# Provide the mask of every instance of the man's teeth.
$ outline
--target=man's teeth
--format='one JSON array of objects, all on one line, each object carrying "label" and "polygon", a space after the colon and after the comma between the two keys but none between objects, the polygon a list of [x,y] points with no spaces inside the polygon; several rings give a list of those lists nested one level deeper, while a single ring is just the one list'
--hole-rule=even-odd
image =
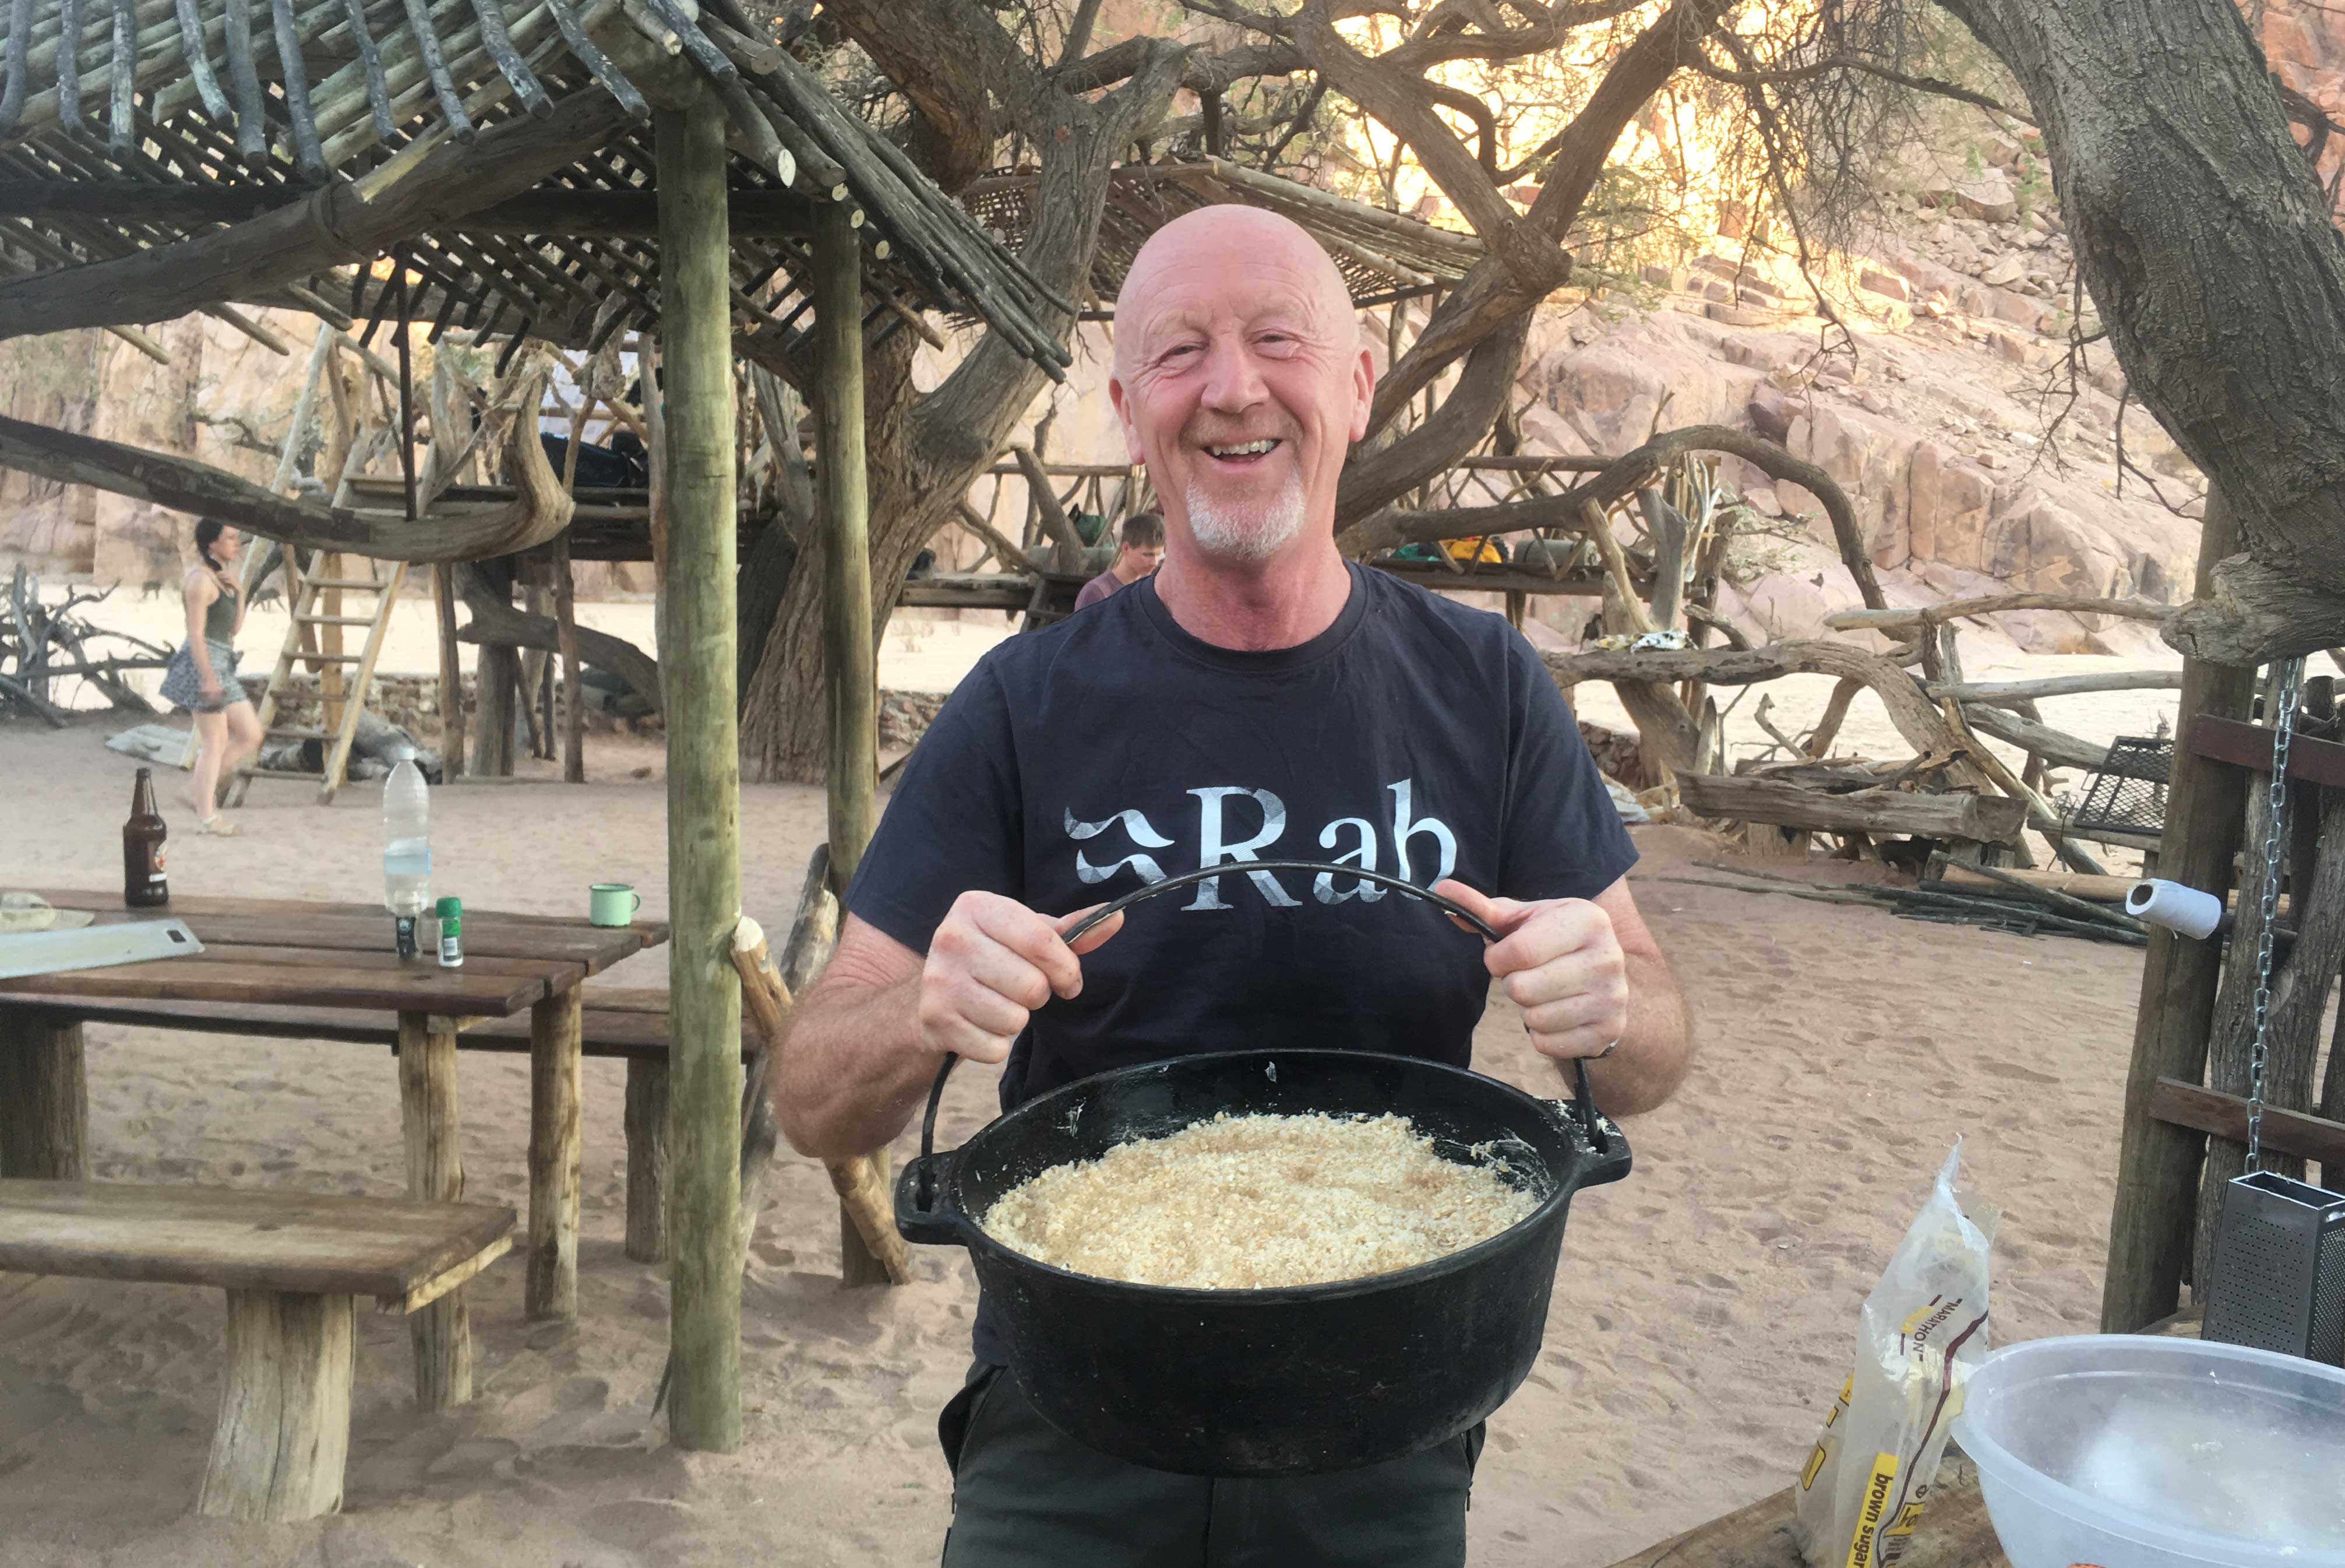
[{"label": "man's teeth", "polygon": [[1266,439],[1241,445],[1230,446],[1213,446],[1208,449],[1214,456],[1224,458],[1241,456],[1266,454],[1278,444],[1275,440]]}]

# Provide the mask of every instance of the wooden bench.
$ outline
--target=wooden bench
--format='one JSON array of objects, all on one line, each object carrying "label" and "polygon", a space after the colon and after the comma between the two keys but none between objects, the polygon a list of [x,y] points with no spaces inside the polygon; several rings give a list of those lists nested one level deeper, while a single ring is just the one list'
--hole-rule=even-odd
[{"label": "wooden bench", "polygon": [[355,1298],[372,1295],[383,1309],[410,1313],[446,1294],[510,1249],[516,1213],[511,1208],[283,1192],[0,1179],[0,1269],[38,1274],[217,1287],[227,1292],[228,1361],[218,1422],[197,1506],[206,1515],[287,1522],[334,1512],[340,1505],[350,1433]]},{"label": "wooden bench", "polygon": [[[587,986],[583,990],[582,1056],[627,1061],[624,1121],[627,1158],[626,1256],[638,1261],[665,1262],[666,1252],[668,999],[666,989]],[[54,1013],[57,1027],[92,1022],[194,1031],[376,1045],[396,1051],[399,1037],[396,1013],[154,998],[50,997],[13,999],[10,1007],[24,1014]],[[458,1050],[527,1055],[531,1050],[532,1019],[526,1016],[478,1021],[455,1037]],[[755,1028],[744,1014],[744,1061],[756,1042]],[[0,1104],[0,1146],[6,1143],[10,1108]]]}]

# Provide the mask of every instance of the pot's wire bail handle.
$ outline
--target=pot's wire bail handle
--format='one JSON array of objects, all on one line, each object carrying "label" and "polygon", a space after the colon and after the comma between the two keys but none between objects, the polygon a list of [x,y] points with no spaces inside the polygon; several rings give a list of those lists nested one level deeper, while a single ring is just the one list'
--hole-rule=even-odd
[{"label": "pot's wire bail handle", "polygon": [[[1499,934],[1484,920],[1457,902],[1395,876],[1357,866],[1299,860],[1274,859],[1228,862],[1174,875],[1142,886],[1105,904],[1062,934],[1069,944],[1132,905],[1160,894],[1236,872],[1298,871],[1351,878],[1382,886],[1432,905],[1468,926],[1488,944],[1500,940]],[[933,1199],[933,1138],[935,1123],[946,1083],[959,1057],[947,1052],[933,1082],[923,1119],[919,1201],[924,1210]],[[1605,1143],[1597,1117],[1584,1058],[1573,1059],[1575,1105],[1582,1132],[1592,1148],[1601,1150]]]}]

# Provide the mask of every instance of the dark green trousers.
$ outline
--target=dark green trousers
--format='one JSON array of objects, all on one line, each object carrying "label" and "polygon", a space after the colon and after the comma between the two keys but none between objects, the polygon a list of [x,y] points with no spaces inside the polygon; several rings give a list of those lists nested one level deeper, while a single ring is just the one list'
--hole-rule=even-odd
[{"label": "dark green trousers", "polygon": [[954,1474],[954,1515],[943,1553],[944,1568],[1463,1568],[1468,1487],[1485,1434],[1482,1426],[1416,1456],[1329,1475],[1272,1480],[1219,1480],[1157,1472],[1114,1459],[1066,1437],[1040,1416],[1005,1368],[980,1365],[939,1418],[939,1438]]}]

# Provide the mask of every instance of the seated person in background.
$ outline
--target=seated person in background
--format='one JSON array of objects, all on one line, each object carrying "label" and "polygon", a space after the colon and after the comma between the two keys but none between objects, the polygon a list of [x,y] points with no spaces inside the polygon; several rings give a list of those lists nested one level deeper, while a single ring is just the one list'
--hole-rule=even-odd
[{"label": "seated person in background", "polygon": [[1127,520],[1121,531],[1119,554],[1110,568],[1086,584],[1079,593],[1075,608],[1079,611],[1104,599],[1142,578],[1155,572],[1164,555],[1164,534],[1162,518],[1154,512],[1142,512]]}]

